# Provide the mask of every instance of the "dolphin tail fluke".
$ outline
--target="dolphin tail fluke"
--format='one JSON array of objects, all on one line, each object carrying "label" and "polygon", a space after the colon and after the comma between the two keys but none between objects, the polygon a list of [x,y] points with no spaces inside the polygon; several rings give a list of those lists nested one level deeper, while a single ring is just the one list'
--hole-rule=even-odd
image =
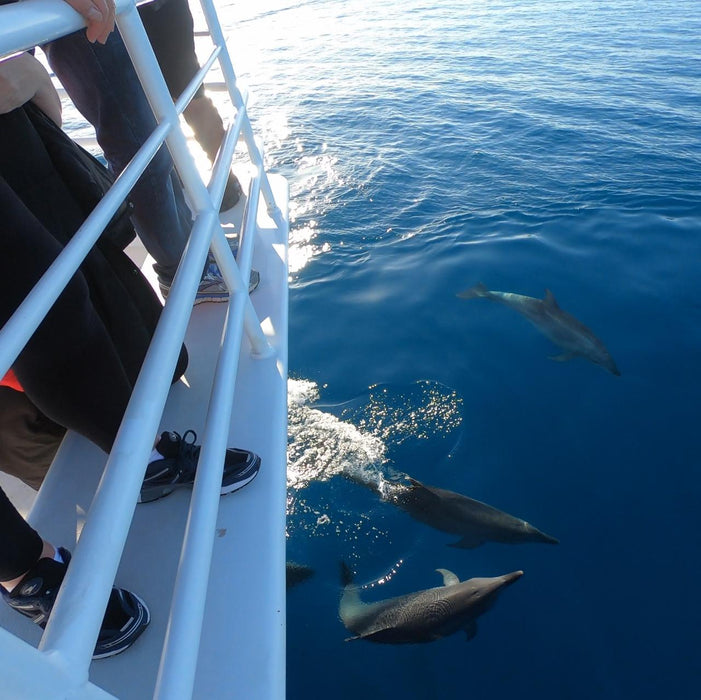
[{"label": "dolphin tail fluke", "polygon": [[344,587],[351,585],[354,579],[354,573],[344,561],[340,561],[340,571],[341,585]]},{"label": "dolphin tail fluke", "polygon": [[461,292],[457,293],[457,297],[465,299],[469,299],[479,297],[489,297],[489,289],[482,283],[480,282],[468,289]]},{"label": "dolphin tail fluke", "polygon": [[553,356],[549,356],[550,360],[558,362],[566,362],[576,357],[577,353],[570,351]]}]

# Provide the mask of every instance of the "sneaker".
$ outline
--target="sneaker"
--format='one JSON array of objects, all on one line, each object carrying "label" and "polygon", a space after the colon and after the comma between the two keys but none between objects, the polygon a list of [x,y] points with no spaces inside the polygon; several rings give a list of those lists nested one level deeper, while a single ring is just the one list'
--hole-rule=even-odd
[{"label": "sneaker", "polygon": [[229,210],[236,206],[240,200],[243,193],[242,187],[233,172],[229,172],[229,174],[225,190],[223,196],[220,208],[220,212],[224,212]]},{"label": "sneaker", "polygon": [[[41,558],[12,591],[4,596],[9,606],[31,619],[43,629],[46,625],[71,557],[70,552],[61,546],[58,550],[64,561],[61,563],[49,558]],[[144,602],[136,595],[128,591],[114,587],[109,599],[92,659],[104,658],[118,654],[131,646],[149,624],[150,620],[150,613]]]},{"label": "sneaker", "polygon": [[[206,270],[199,284],[197,293],[194,301],[194,305],[205,302],[218,302],[227,301],[229,297],[229,291],[218,268],[215,263],[209,263]],[[249,294],[253,292],[259,284],[260,280],[260,276],[259,272],[255,270],[251,270],[249,281]],[[171,285],[159,280],[160,290],[164,300],[167,299]]]},{"label": "sneaker", "polygon": [[[195,444],[197,434],[189,429],[182,437],[176,432],[163,432],[156,446],[156,451],[162,455],[163,459],[155,460],[148,465],[139,498],[140,503],[153,501],[169,494],[177,488],[191,487],[194,482],[200,450],[200,446]],[[220,493],[224,495],[240,489],[253,480],[258,473],[261,461],[259,456],[249,451],[235,448],[227,448]]]}]

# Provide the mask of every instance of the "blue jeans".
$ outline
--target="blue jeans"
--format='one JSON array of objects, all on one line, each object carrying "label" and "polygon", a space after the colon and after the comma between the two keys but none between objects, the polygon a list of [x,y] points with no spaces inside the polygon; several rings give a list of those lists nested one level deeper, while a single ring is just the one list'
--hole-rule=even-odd
[{"label": "blue jeans", "polygon": [[[119,175],[156,126],[156,121],[118,31],[112,32],[105,45],[88,42],[84,29],[42,46],[53,70],[77,108],[95,129],[98,142],[112,171]],[[130,199],[134,207],[132,218],[135,228],[144,245],[156,262],[154,267],[161,281],[171,283],[192,226],[192,217],[170,155],[164,144],[132,190]]]}]

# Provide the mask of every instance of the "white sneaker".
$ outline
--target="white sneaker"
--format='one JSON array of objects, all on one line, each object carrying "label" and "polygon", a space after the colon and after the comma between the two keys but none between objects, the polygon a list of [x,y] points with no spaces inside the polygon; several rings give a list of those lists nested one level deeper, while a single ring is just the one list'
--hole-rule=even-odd
[{"label": "white sneaker", "polygon": [[[210,262],[198,286],[198,290],[193,305],[205,302],[218,302],[227,301],[229,297],[229,292],[217,265]],[[259,272],[255,270],[251,270],[249,281],[249,294],[253,292],[259,284],[260,280],[260,276]],[[165,301],[169,293],[171,286],[159,281],[160,291]]]},{"label": "white sneaker", "polygon": [[[229,294],[226,284],[216,263],[210,262],[200,282],[194,304],[205,302],[215,302],[228,300]],[[260,276],[259,272],[255,270],[251,270],[249,281],[249,287],[248,291],[250,295],[258,286],[260,281]]]}]

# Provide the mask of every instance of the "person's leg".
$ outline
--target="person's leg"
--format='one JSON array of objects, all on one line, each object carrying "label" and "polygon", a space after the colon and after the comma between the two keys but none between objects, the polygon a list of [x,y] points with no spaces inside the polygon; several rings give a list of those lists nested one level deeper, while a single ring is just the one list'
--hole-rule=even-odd
[{"label": "person's leg", "polygon": [[[85,280],[79,272],[71,280],[13,365],[15,374],[30,400],[57,423],[82,433],[106,451],[110,449],[131,392],[131,387],[107,332],[92,305]],[[54,559],[55,549],[32,529],[0,489],[0,582],[6,603],[42,627],[46,624],[71,557],[67,550],[59,549],[60,561]],[[0,176],[0,207],[4,214],[0,226],[0,325],[4,324],[61,249],[59,244],[31,213]],[[142,600],[128,591],[113,587],[94,653],[95,658],[110,656],[128,648],[149,624],[150,614]]]},{"label": "person's leg", "polygon": [[18,478],[33,489],[38,490],[42,483],[65,434],[65,429],[44,416],[29,400],[23,392],[4,386],[0,386],[0,470]]},{"label": "person's leg", "polygon": [[[87,41],[83,30],[49,43],[43,47],[52,68],[80,112],[95,128],[98,142],[115,174],[120,173],[154,129],[156,122],[118,31],[112,33],[104,46]],[[170,282],[177,266],[191,228],[191,216],[178,178],[173,176],[173,163],[165,145],[155,157],[132,191],[130,198],[134,206],[133,220],[138,233],[148,251],[156,261],[156,269],[162,281]]]},{"label": "person's leg", "polygon": [[[175,101],[180,96],[199,69],[194,40],[194,23],[187,0],[166,0],[162,5],[145,4],[139,7],[139,12],[170,93]],[[206,95],[202,84],[182,115],[193,131],[196,139],[213,164],[225,134],[222,118],[213,103]],[[241,187],[235,176],[230,172],[221,207],[223,211],[232,208],[238,201],[242,193]]]},{"label": "person's leg", "polygon": [[43,542],[40,536],[31,528],[17,511],[7,497],[4,491],[0,488],[0,583],[14,583],[16,579],[24,575],[40,557],[43,549]]},{"label": "person's leg", "polygon": [[[109,452],[131,393],[131,387],[109,335],[91,303],[89,291],[82,274],[78,273],[72,279],[17,359],[12,368],[28,397],[42,412],[56,423],[85,435],[104,450]],[[4,180],[0,177],[0,205],[4,214],[0,223],[0,324],[4,324],[62,248],[23,204]]]}]

